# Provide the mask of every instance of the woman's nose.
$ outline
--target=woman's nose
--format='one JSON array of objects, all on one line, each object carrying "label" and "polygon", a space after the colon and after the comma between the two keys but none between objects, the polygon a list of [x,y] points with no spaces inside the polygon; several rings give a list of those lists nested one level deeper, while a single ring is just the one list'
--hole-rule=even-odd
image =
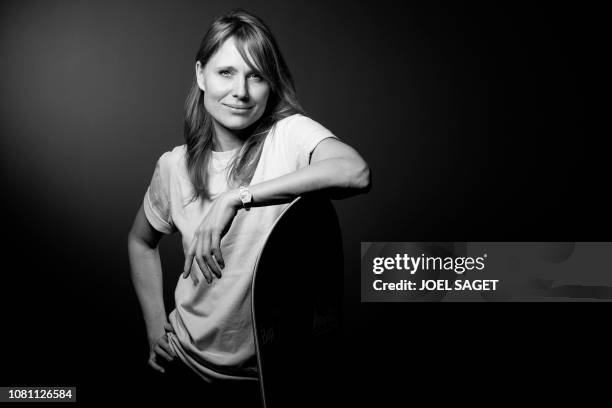
[{"label": "woman's nose", "polygon": [[237,98],[242,99],[248,98],[248,88],[246,79],[238,77],[235,81],[233,91],[233,96]]}]

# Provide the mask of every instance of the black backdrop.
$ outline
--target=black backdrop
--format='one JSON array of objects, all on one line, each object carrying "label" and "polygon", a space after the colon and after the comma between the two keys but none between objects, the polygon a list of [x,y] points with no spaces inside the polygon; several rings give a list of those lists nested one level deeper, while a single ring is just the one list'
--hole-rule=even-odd
[{"label": "black backdrop", "polygon": [[[262,17],[275,33],[297,83],[299,95],[309,114],[362,153],[371,166],[374,183],[370,194],[335,202],[343,230],[345,253],[346,370],[337,376],[347,382],[347,398],[367,398],[383,407],[427,393],[425,386],[488,386],[492,390],[511,395],[510,389],[497,380],[516,368],[529,380],[541,380],[534,365],[561,382],[569,364],[578,364],[582,373],[606,339],[597,322],[602,312],[555,311],[546,306],[505,305],[361,304],[359,296],[359,245],[361,241],[556,241],[609,240],[609,198],[605,198],[605,153],[594,145],[589,106],[599,51],[594,33],[596,11],[552,4],[480,4],[323,1],[191,2],[116,2],[28,1],[1,3],[0,72],[1,179],[4,235],[1,289],[3,311],[1,385],[77,385],[81,402],[92,401],[110,389],[133,396],[146,369],[147,349],[144,326],[129,276],[126,237],[160,154],[182,143],[182,105],[193,76],[193,58],[200,40],[213,18],[233,7],[243,7]],[[182,264],[177,235],[161,242],[168,312],[171,308],[173,283]],[[567,337],[579,333],[582,343]]]}]

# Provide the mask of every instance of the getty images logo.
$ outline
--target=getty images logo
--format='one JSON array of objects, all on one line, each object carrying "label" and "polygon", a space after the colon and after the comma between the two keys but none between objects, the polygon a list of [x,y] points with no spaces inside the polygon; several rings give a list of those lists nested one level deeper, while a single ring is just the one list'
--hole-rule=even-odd
[{"label": "getty images logo", "polygon": [[372,272],[375,274],[381,274],[386,271],[391,270],[403,270],[407,271],[412,275],[421,270],[425,271],[434,270],[442,271],[441,270],[452,271],[460,275],[467,271],[477,270],[481,272],[485,267],[486,254],[480,257],[436,257],[421,255],[417,257],[413,257],[406,254],[396,254],[395,257],[374,257]]}]

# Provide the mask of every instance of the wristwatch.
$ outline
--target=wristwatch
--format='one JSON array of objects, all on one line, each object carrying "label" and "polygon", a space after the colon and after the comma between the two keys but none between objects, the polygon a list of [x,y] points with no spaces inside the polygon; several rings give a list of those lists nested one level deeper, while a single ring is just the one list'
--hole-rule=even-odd
[{"label": "wristwatch", "polygon": [[252,203],[252,195],[251,193],[246,186],[240,186],[239,189],[239,194],[243,207],[246,211],[249,211],[251,207]]}]

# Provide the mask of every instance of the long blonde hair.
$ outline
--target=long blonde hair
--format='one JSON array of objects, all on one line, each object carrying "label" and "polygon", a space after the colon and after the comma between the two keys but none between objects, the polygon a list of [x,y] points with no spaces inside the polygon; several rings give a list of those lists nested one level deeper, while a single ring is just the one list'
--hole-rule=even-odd
[{"label": "long blonde hair", "polygon": [[[227,39],[234,37],[239,52],[250,68],[259,72],[270,87],[266,108],[260,119],[250,126],[247,130],[249,135],[239,153],[229,165],[228,184],[235,186],[250,183],[260,158],[265,139],[268,133],[279,120],[297,113],[304,113],[298,101],[292,77],[278,46],[271,32],[261,19],[241,9],[235,9],[214,21],[202,40],[195,59],[205,66],[207,62]],[[185,103],[184,136],[187,148],[187,170],[195,191],[190,200],[209,198],[206,170],[210,161],[214,131],[212,119],[205,109],[203,102],[203,91],[198,87],[195,76]],[[251,66],[247,51],[253,58],[255,66]]]}]

